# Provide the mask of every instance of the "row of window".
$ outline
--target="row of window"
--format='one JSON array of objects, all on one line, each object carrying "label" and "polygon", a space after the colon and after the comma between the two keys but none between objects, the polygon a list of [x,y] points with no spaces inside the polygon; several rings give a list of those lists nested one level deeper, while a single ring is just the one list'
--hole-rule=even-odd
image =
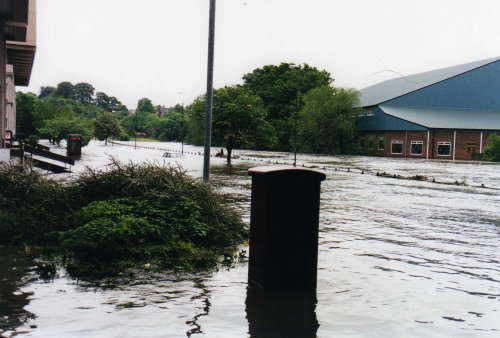
[{"label": "row of window", "polygon": [[[438,156],[451,156],[451,142],[438,142],[437,147],[437,152]],[[423,141],[411,141],[410,154],[413,155],[423,155]],[[391,140],[391,154],[398,155],[403,154],[403,141],[399,140]],[[385,140],[382,136],[378,141],[378,150],[385,150]]]}]

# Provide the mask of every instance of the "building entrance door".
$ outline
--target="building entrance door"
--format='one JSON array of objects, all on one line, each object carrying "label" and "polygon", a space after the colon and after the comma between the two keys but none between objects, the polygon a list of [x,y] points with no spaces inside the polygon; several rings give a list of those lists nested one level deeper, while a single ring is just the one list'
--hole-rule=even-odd
[{"label": "building entrance door", "polygon": [[466,149],[467,159],[471,160],[476,153],[476,149],[477,145],[476,143],[467,143]]}]

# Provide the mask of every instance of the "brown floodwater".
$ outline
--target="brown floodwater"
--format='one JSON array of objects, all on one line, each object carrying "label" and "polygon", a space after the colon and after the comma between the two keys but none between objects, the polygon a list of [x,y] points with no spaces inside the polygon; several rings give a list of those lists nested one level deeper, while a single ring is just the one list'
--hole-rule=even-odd
[{"label": "brown floodwater", "polygon": [[[40,279],[40,262],[29,260],[20,249],[0,248],[0,336],[11,337],[20,334],[25,337],[351,337],[499,337],[500,326],[500,165],[359,157],[314,156],[298,154],[298,165],[315,166],[326,173],[327,179],[322,183],[318,283],[316,293],[286,294],[247,292],[247,262],[235,262],[232,266],[193,275],[165,273],[120,283],[102,284],[73,280],[60,267]],[[164,149],[180,150],[180,143],[138,143],[141,148],[134,149],[134,141],[123,145],[107,145],[93,141],[83,152],[82,160],[72,168],[74,176],[86,166],[105,169],[112,156],[135,163],[146,161],[179,165],[200,178],[203,163],[202,148],[186,146],[187,155],[182,158],[163,158]],[[251,182],[246,170],[254,166],[292,163],[293,154],[236,150],[237,158],[230,167],[221,158],[212,158],[211,178],[230,204],[249,222]],[[426,181],[397,178],[425,175]]]}]

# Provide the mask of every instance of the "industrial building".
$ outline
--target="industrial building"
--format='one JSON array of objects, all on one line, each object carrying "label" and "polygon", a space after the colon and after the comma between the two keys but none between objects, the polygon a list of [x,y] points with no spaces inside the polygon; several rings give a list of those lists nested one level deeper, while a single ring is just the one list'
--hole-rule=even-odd
[{"label": "industrial building", "polygon": [[379,156],[410,158],[462,160],[481,159],[490,135],[494,133],[500,134],[500,57],[488,59],[393,79],[368,87],[360,91],[360,105],[363,109],[356,120],[357,126],[363,135],[370,136],[375,142],[375,154]]}]

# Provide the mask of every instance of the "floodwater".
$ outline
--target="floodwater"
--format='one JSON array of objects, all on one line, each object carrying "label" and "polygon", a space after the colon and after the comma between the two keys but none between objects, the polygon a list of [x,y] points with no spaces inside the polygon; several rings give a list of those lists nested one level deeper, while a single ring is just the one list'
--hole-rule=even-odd
[{"label": "floodwater", "polygon": [[[327,179],[322,183],[318,283],[316,294],[268,295],[247,293],[247,263],[238,261],[231,267],[194,275],[165,273],[142,280],[103,286],[71,279],[61,269],[44,279],[36,278],[40,263],[31,261],[15,250],[0,247],[0,336],[11,337],[20,334],[24,337],[345,337],[500,337],[500,165],[359,157],[308,156],[298,154],[298,165],[317,166],[326,173]],[[237,151],[233,166],[229,167],[220,158],[212,158],[212,180],[249,223],[251,181],[246,172],[249,167],[293,162],[291,154]],[[133,144],[107,146],[94,142],[85,148],[81,162],[71,169],[78,173],[85,165],[104,168],[111,156],[136,163],[144,161],[177,163],[196,176],[201,176],[203,157],[197,154],[202,149],[187,146],[185,158],[162,158],[163,149],[180,150],[180,144],[137,143],[147,148],[134,149]],[[418,175],[428,177],[426,181],[377,176],[376,172],[407,177]]]}]

